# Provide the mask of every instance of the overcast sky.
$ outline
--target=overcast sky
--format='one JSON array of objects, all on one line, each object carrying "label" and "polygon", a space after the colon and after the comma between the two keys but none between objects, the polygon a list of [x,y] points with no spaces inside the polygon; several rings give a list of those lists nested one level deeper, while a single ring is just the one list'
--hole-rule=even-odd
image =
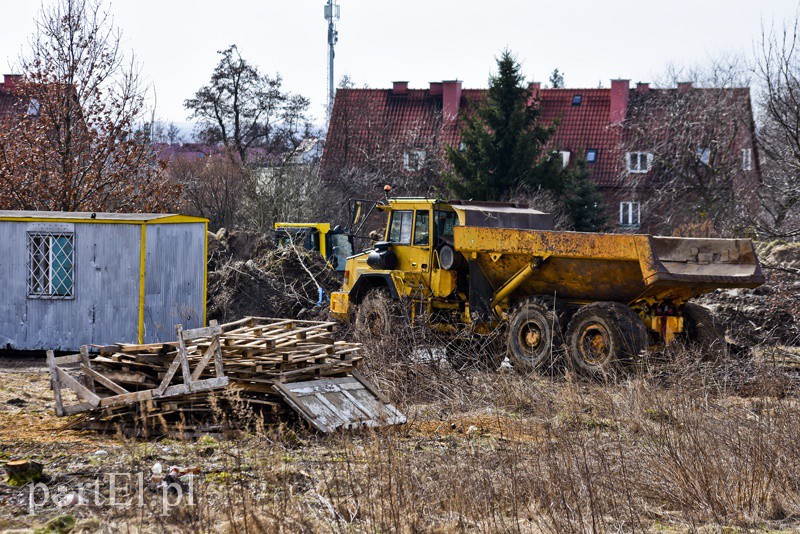
[{"label": "overcast sky", "polygon": [[[554,67],[563,71],[569,87],[594,87],[615,77],[647,82],[658,77],[668,63],[694,64],[725,52],[751,53],[764,22],[792,20],[798,8],[797,0],[651,0],[489,1],[411,0],[390,2],[378,0],[340,0],[339,43],[336,49],[336,79],[347,73],[358,86],[389,87],[393,80],[408,80],[411,87],[426,87],[431,80],[462,79],[465,87],[485,87],[497,54],[506,46],[516,53],[529,80],[546,81]],[[216,51],[237,43],[244,58],[266,72],[282,74],[285,88],[312,98],[312,112],[318,122],[323,119],[327,80],[327,31],[323,13],[324,0],[192,0],[116,0],[109,5],[117,25],[124,33],[124,46],[136,55],[157,97],[157,116],[183,124],[188,118],[182,102],[206,83],[218,58]],[[42,5],[38,0],[4,0],[0,28],[0,65],[5,73],[11,72],[33,28],[33,20]]]}]

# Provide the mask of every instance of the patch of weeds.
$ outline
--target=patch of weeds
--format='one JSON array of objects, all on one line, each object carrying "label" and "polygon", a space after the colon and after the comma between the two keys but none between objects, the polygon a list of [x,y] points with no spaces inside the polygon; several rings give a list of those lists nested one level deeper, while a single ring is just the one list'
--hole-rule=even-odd
[{"label": "patch of weeds", "polygon": [[659,409],[652,408],[650,409],[646,409],[645,412],[646,417],[650,420],[657,423],[667,424],[671,424],[676,421],[675,417],[668,411],[664,409],[658,408]]},{"label": "patch of weeds", "polygon": [[43,527],[34,529],[34,534],[65,534],[70,532],[75,528],[76,522],[75,517],[70,514],[65,514],[56,517],[47,522]]}]

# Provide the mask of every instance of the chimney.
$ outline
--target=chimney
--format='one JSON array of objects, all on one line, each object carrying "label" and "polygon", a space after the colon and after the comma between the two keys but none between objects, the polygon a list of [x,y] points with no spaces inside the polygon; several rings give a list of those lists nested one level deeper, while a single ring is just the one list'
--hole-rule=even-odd
[{"label": "chimney", "polygon": [[532,99],[534,99],[538,98],[541,87],[541,82],[530,82],[527,88],[531,91]]},{"label": "chimney", "polygon": [[457,118],[460,105],[462,90],[462,82],[458,80],[454,80],[450,81],[442,81],[442,102],[443,117],[445,122],[452,122]]},{"label": "chimney", "polygon": [[677,87],[678,92],[680,93],[684,93],[689,92],[692,88],[694,83],[690,82],[678,82]]},{"label": "chimney", "polygon": [[429,92],[430,96],[442,96],[443,92],[443,83],[441,82],[430,82],[430,88]]},{"label": "chimney", "polygon": [[610,99],[610,104],[609,119],[611,123],[616,123],[624,121],[627,113],[627,109],[629,92],[629,80],[621,79],[611,80]]},{"label": "chimney", "polygon": [[22,75],[14,74],[5,74],[4,79],[3,88],[6,90],[13,91],[16,87],[22,80]]},{"label": "chimney", "polygon": [[392,95],[401,96],[407,95],[408,91],[408,81],[394,81],[393,84]]},{"label": "chimney", "polygon": [[636,88],[637,93],[646,93],[649,91],[650,87],[649,88],[649,83],[643,82],[638,82]]}]

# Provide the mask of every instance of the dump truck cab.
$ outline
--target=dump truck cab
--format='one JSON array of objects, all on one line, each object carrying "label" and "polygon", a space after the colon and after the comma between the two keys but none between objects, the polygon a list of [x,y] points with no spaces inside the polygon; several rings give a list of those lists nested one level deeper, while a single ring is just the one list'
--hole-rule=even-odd
[{"label": "dump truck cab", "polygon": [[353,254],[353,242],[352,237],[346,234],[339,226],[332,228],[329,223],[295,223],[277,222],[275,226],[275,238],[277,246],[301,246],[308,250],[320,253],[334,270],[340,273],[344,271],[347,258]]},{"label": "dump truck cab", "polygon": [[463,323],[471,322],[469,315],[470,286],[462,266],[467,267],[464,257],[454,249],[456,227],[468,226],[546,230],[554,228],[552,216],[520,203],[446,201],[421,197],[390,198],[376,209],[385,213],[386,223],[379,240],[375,241],[373,249],[348,258],[344,271],[344,283],[341,291],[333,293],[331,297],[331,313],[338,319],[346,321],[353,310],[371,291],[387,292],[394,299],[409,299],[413,304],[412,313],[424,312],[444,315]]}]

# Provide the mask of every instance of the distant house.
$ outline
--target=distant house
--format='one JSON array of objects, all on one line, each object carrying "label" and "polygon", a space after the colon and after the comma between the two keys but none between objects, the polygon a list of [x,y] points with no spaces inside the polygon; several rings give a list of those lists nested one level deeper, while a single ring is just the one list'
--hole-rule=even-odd
[{"label": "distant house", "polygon": [[25,101],[19,94],[18,87],[22,79],[22,75],[6,74],[3,77],[3,81],[0,85],[0,124],[6,119],[25,116],[34,118],[39,116],[40,110],[40,104],[36,98]]},{"label": "distant house", "polygon": [[[629,80],[612,80],[610,89],[542,89],[539,83],[530,84],[534,105],[540,106],[542,121],[546,123],[560,122],[549,149],[560,152],[565,167],[583,159],[602,194],[608,210],[621,227],[638,227],[645,217],[643,199],[681,173],[676,161],[688,168],[705,165],[704,169],[693,169],[700,174],[714,172],[708,182],[739,190],[751,190],[760,181],[749,89],[696,89],[690,84],[680,84],[678,89],[654,89],[642,82],[631,88]],[[392,89],[338,89],[321,162],[321,177],[330,181],[360,174],[379,173],[428,180],[430,173],[439,173],[448,165],[444,160],[445,146],[460,148],[459,120],[487,94],[485,89],[463,89],[460,81],[431,82],[427,89],[409,89],[407,82],[394,82]],[[724,161],[727,166],[722,180],[719,167],[712,164]]]}]

